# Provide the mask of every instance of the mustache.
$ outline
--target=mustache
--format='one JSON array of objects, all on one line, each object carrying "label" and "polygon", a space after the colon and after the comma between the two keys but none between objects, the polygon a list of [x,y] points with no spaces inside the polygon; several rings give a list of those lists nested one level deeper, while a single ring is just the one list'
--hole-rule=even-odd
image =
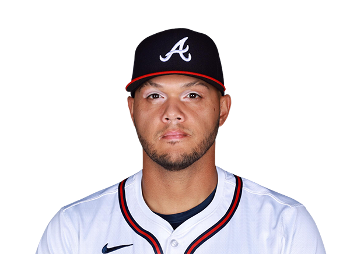
[{"label": "mustache", "polygon": [[[193,132],[192,130],[187,128],[181,123],[175,123],[177,124],[172,124],[164,126],[153,135],[153,139],[156,140],[161,138],[166,133],[170,131],[174,131],[178,130],[183,132],[190,136],[193,136]],[[140,138],[140,131],[142,128],[142,126],[139,126],[137,121],[135,120],[134,119],[134,124],[136,131],[138,137]]]}]

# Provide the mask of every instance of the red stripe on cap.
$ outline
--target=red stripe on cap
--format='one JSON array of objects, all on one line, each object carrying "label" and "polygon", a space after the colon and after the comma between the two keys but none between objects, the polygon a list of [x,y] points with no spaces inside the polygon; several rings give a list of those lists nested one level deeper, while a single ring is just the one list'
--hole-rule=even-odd
[{"label": "red stripe on cap", "polygon": [[237,205],[239,199],[241,188],[241,180],[238,176],[239,181],[238,179],[237,193],[236,196],[234,203],[231,208],[230,211],[224,219],[217,225],[211,230],[196,241],[186,253],[192,253],[193,249],[204,240],[207,238],[220,228],[230,217],[232,213]]},{"label": "red stripe on cap", "polygon": [[223,87],[225,92],[226,89],[225,86],[219,81],[209,76],[197,73],[184,71],[166,71],[162,72],[158,72],[144,75],[134,79],[125,87],[126,91],[129,86],[130,85],[136,81],[140,80],[141,79],[149,77],[158,75],[173,74],[178,74],[193,75],[209,79],[217,83]]},{"label": "red stripe on cap", "polygon": [[153,238],[148,234],[142,230],[135,224],[133,222],[129,216],[126,209],[125,204],[125,199],[123,193],[123,185],[125,184],[126,180],[125,180],[120,183],[119,190],[121,195],[120,195],[122,206],[123,212],[127,218],[128,222],[133,226],[133,228],[143,235],[147,237],[147,238],[151,240],[151,241],[154,245],[158,254],[161,254],[161,252],[157,244]]}]

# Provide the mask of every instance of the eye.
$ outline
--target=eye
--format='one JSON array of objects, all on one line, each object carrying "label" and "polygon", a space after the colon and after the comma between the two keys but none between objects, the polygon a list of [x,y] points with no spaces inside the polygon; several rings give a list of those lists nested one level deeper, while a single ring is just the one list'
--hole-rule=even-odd
[{"label": "eye", "polygon": [[160,98],[160,95],[156,93],[155,93],[148,95],[147,98],[152,99],[156,99]]},{"label": "eye", "polygon": [[201,98],[201,96],[199,94],[192,92],[187,95],[187,96],[192,99]]}]

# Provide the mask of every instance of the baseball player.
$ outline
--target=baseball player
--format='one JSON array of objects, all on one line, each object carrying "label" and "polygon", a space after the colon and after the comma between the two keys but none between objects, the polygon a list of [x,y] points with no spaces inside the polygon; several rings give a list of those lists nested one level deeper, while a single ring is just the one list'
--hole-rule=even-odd
[{"label": "baseball player", "polygon": [[186,29],[171,29],[153,35],[143,40],[136,49],[132,80],[125,89],[132,94],[128,99],[130,114],[143,149],[143,169],[119,183],[62,208],[54,217],[44,233],[37,250],[37,254],[123,254],[175,254],[179,253],[190,254],[234,253],[241,254],[324,254],[325,250],[316,225],[304,206],[296,201],[215,166],[215,141],[218,130],[228,117],[231,103],[230,95],[225,94],[224,80],[218,51],[215,44],[207,35]]}]

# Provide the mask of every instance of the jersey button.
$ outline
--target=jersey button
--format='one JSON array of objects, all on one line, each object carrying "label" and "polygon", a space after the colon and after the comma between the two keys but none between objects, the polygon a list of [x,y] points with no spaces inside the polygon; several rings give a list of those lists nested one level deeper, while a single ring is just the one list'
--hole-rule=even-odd
[{"label": "jersey button", "polygon": [[177,247],[178,246],[178,242],[177,241],[173,239],[173,241],[172,239],[170,243],[172,247]]}]

